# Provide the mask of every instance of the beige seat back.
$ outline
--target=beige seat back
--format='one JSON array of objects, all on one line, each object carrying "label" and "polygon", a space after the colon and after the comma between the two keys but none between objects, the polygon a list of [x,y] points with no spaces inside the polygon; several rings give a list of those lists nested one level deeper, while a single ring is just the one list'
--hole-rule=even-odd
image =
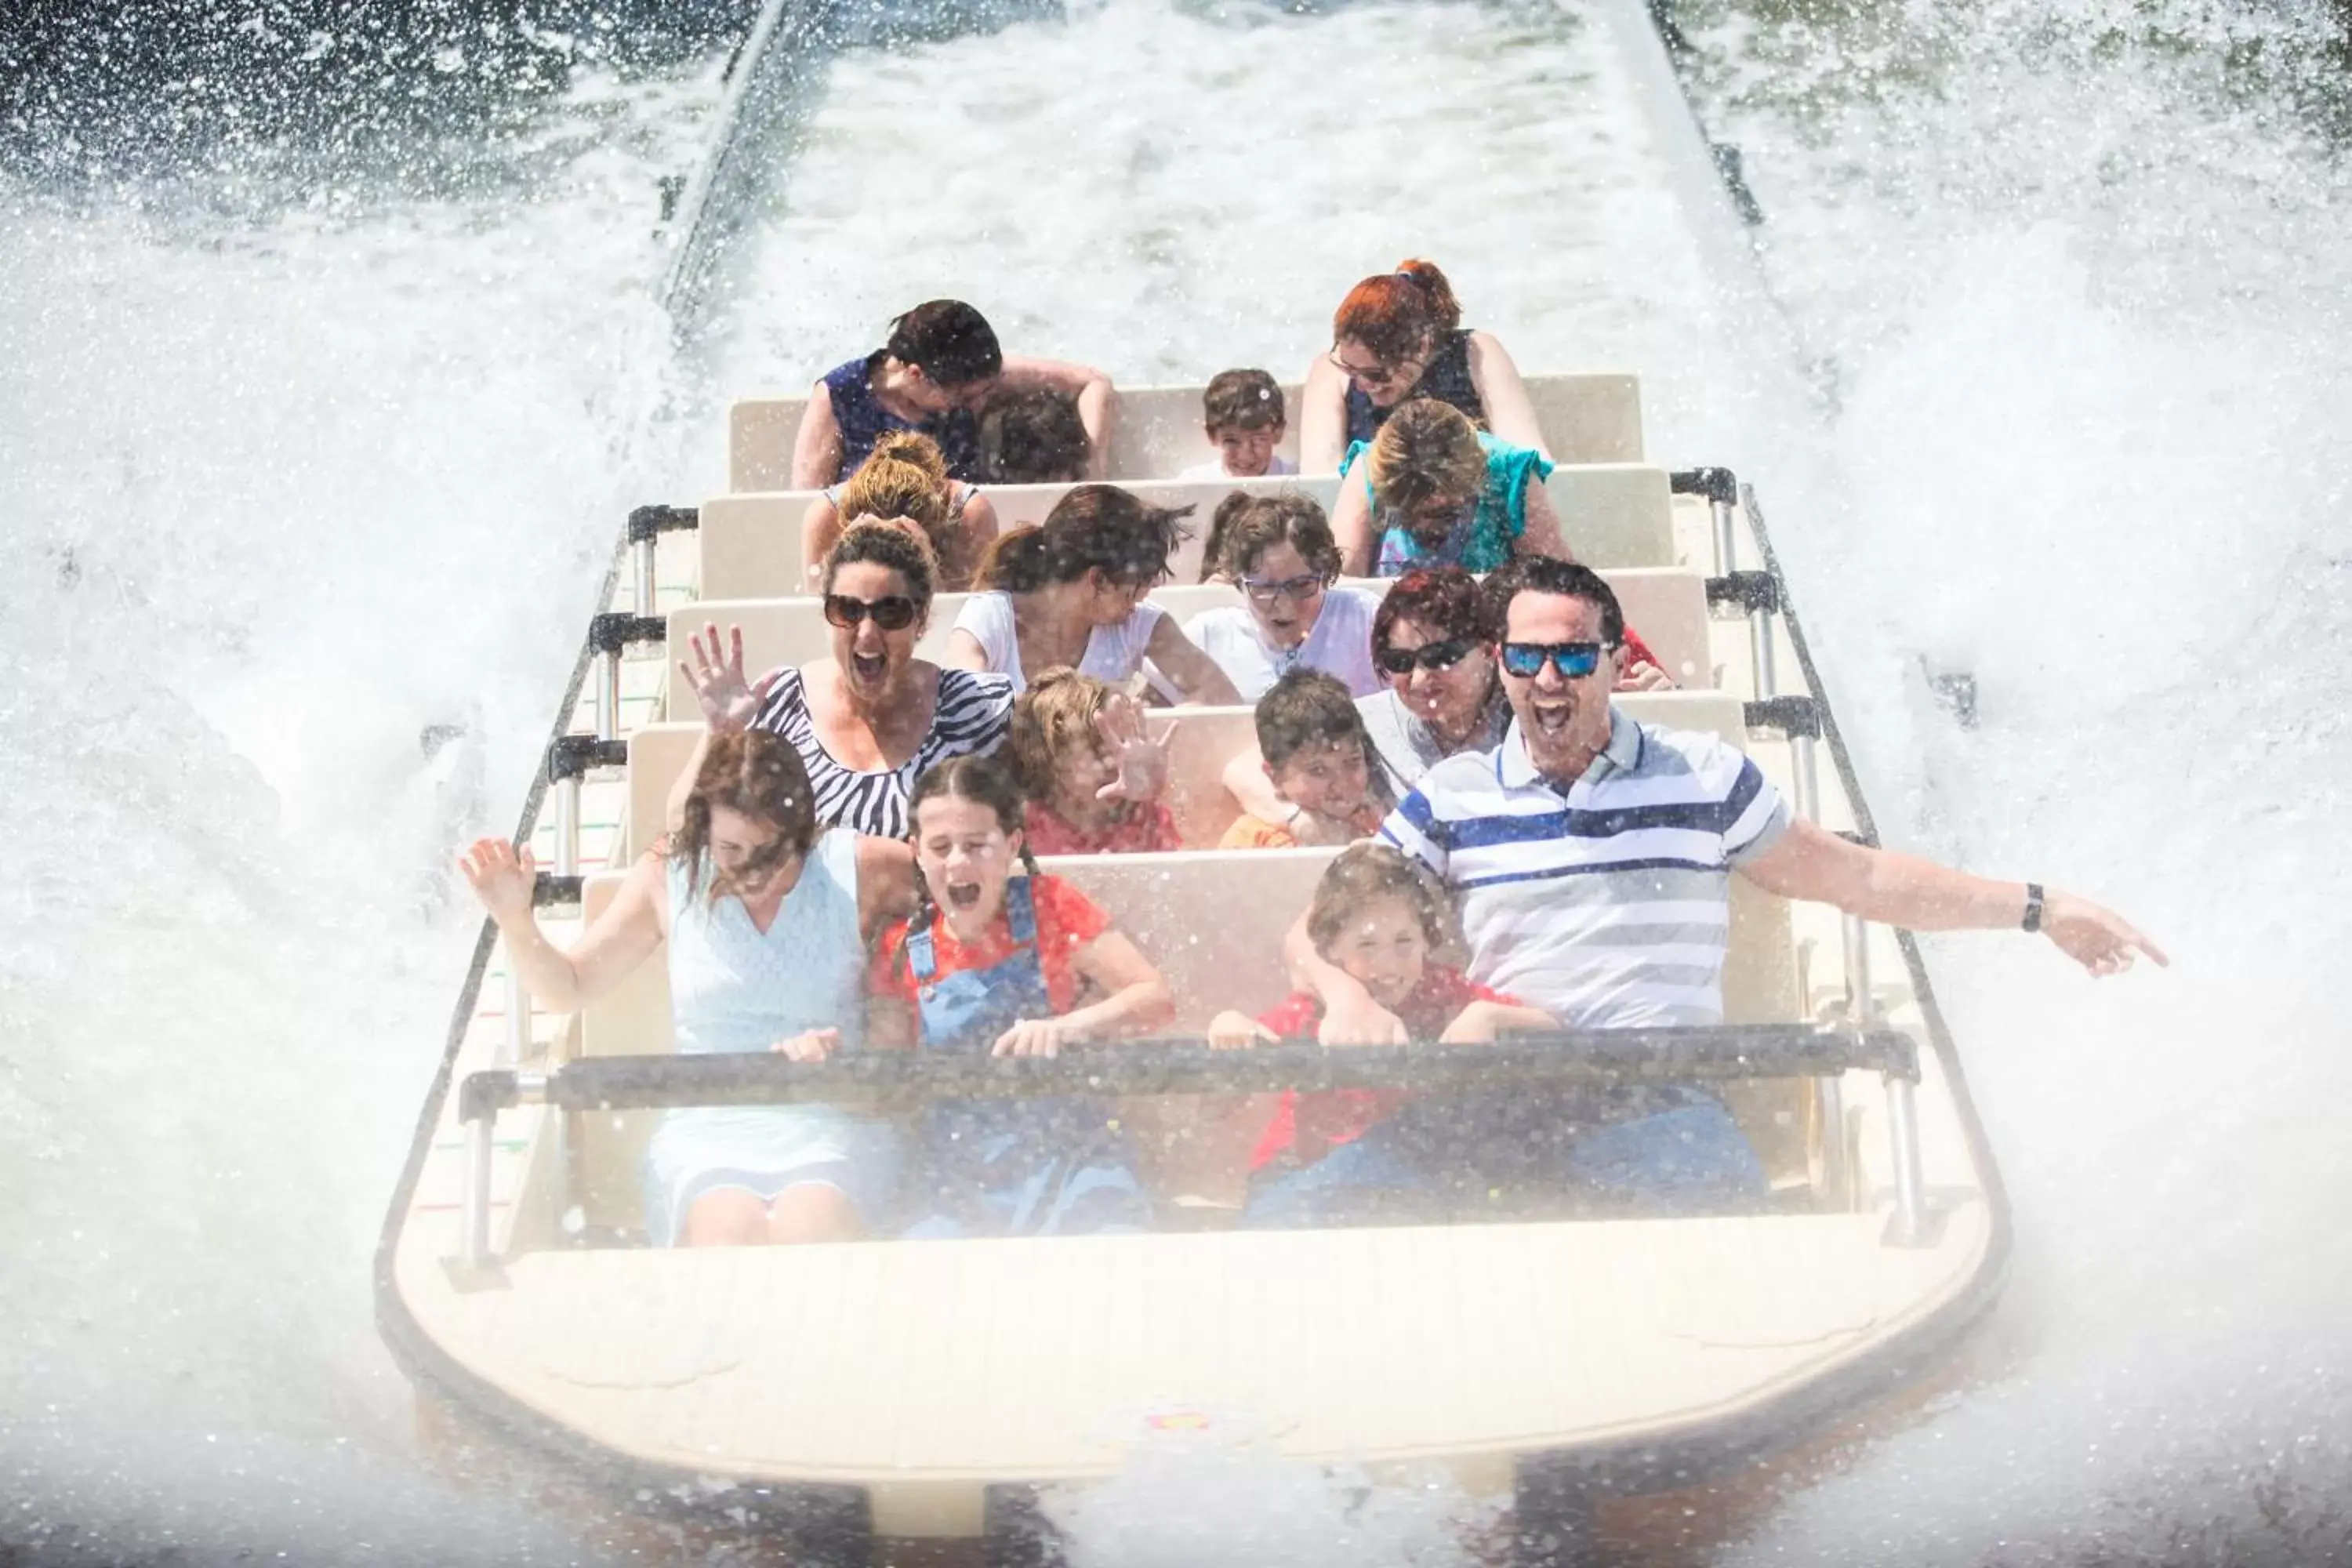
[{"label": "beige seat back", "polygon": [[1663,468],[1636,465],[1563,466],[1556,468],[1544,487],[1559,518],[1562,537],[1577,559],[1600,570],[1679,565],[1675,538],[1669,474]]},{"label": "beige seat back", "polygon": [[[801,593],[802,531],[807,508],[820,491],[781,490],[716,498],[703,503],[697,531],[700,562],[698,596],[705,598],[753,598]],[[1122,486],[1151,506],[1193,510],[1182,525],[1187,533],[1171,558],[1171,581],[1181,584],[1197,581],[1211,521],[1218,504],[1237,489],[1255,494],[1298,490],[1313,496],[1328,511],[1337,492],[1337,479],[1264,479],[1186,484],[1171,481],[1135,482]],[[1073,487],[1066,484],[988,487],[984,493],[995,510],[1001,530],[1041,522]]]},{"label": "beige seat back", "polygon": [[1645,459],[1639,378],[1629,374],[1544,374],[1527,378],[1526,384],[1546,446],[1556,462],[1567,465],[1637,464]]},{"label": "beige seat back", "polygon": [[[626,819],[623,826],[624,867],[648,850],[666,830],[667,795],[705,732],[699,719],[689,721],[660,722],[641,726],[628,736]],[[688,712],[693,710],[689,693]]]},{"label": "beige seat back", "polygon": [[1281,942],[1292,921],[1309,906],[1317,881],[1336,850],[1202,850],[1160,856],[1052,857],[1041,868],[1067,880],[1108,911],[1167,980],[1178,1002],[1174,1032],[1199,1032],[1217,1011],[1228,1006],[1255,1015],[1282,1000],[1290,991],[1281,957]]},{"label": "beige seat back", "polygon": [[[1644,456],[1638,378],[1626,374],[1530,375],[1525,383],[1548,448],[1560,463],[1639,463]],[[1166,479],[1213,456],[1202,427],[1202,386],[1122,387],[1106,473],[1115,479]],[[781,490],[790,487],[792,451],[807,397],[801,395],[746,398],[732,405],[730,416],[730,491],[737,492]],[[1300,423],[1300,384],[1284,384],[1289,427],[1280,451],[1295,462]]]},{"label": "beige seat back", "polygon": [[[572,1196],[592,1227],[626,1228],[642,1224],[641,1159],[660,1112],[653,1110],[578,1112],[569,1119],[573,1163]],[[657,951],[580,1015],[583,1056],[658,1054],[674,1049],[666,946]],[[625,873],[601,873],[585,879],[583,893],[583,920],[592,923],[612,901],[625,878]]]}]

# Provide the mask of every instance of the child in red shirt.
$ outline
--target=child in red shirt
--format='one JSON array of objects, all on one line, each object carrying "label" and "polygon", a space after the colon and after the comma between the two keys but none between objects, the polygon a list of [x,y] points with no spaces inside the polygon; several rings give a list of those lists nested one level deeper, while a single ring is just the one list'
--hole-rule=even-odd
[{"label": "child in red shirt", "polygon": [[1166,785],[1167,746],[1147,735],[1139,710],[1134,700],[1099,680],[1066,667],[1044,671],[1014,704],[1006,747],[1026,798],[1025,836],[1030,852],[1038,855],[1161,852],[1183,847],[1171,812],[1156,798]]},{"label": "child in red shirt", "polygon": [[[885,932],[868,976],[868,1047],[982,1052],[998,1056],[1055,1056],[1064,1046],[1145,1031],[1173,1016],[1168,985],[1102,909],[1061,879],[1038,874],[1022,839],[1023,799],[1004,763],[966,755],[932,767],[910,798],[919,880],[919,913]],[[910,1236],[1037,1235],[1142,1228],[1150,1217],[1128,1142],[1103,1104],[1081,1099],[939,1102],[925,1114],[909,1179]],[[1098,998],[1080,1006],[1082,984]],[[1030,875],[1012,876],[1016,858]]]},{"label": "child in red shirt", "polygon": [[[1487,1043],[1506,1030],[1555,1028],[1551,1016],[1468,980],[1456,969],[1427,963],[1430,948],[1447,942],[1449,920],[1443,897],[1413,862],[1386,844],[1363,841],[1339,853],[1319,880],[1308,919],[1308,931],[1320,955],[1355,978],[1403,1021],[1413,1038],[1453,1044]],[[1352,1089],[1303,1094],[1287,1090],[1252,1156],[1252,1171],[1270,1176],[1312,1164],[1335,1147],[1354,1141],[1393,1110],[1404,1097],[1400,1091]],[[1222,1012],[1210,1025],[1209,1042],[1217,1048],[1244,1048],[1263,1041],[1315,1040],[1323,1010],[1318,997],[1301,992],[1254,1020],[1235,1011]]]}]

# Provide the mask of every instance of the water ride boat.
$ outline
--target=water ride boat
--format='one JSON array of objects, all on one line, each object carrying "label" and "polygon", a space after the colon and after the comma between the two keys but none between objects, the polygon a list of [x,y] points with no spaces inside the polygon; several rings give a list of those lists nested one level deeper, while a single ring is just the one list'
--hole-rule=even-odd
[{"label": "water ride boat", "polygon": [[[1116,910],[1183,1006],[1163,1047],[1004,1062],[919,1056],[825,1062],[672,1054],[667,982],[657,963],[575,1016],[533,1009],[487,924],[381,1240],[377,1296],[383,1333],[434,1406],[616,1500],[788,1532],[796,1562],[882,1563],[915,1542],[976,1542],[989,1563],[1052,1561],[1054,1499],[1115,1477],[1143,1445],[1228,1437],[1281,1461],[1381,1477],[1443,1473],[1468,1497],[1510,1501],[1514,1562],[1585,1562],[1618,1544],[1680,1550],[1723,1521],[1643,1500],[1689,1498],[1860,1416],[1911,1399],[2000,1291],[2011,1234],[2002,1192],[1918,952],[1907,935],[1735,883],[1723,1026],[1570,1034],[1491,1047],[1210,1053],[1197,1038],[1213,1010],[1265,1006],[1287,990],[1278,944],[1332,851],[1213,849],[1234,810],[1217,773],[1252,737],[1248,709],[1179,710],[1171,794],[1187,850],[1066,858],[1046,868]],[[690,1249],[646,1246],[635,1160],[662,1107],[806,1100],[889,1105],[1076,1089],[1119,1096],[1147,1127],[1171,1222],[1154,1234]],[[1725,1096],[1771,1173],[1769,1206],[1740,1216],[1583,1218],[1279,1232],[1234,1230],[1238,1168],[1204,1102],[1290,1087],[1435,1087],[1476,1081],[1705,1082]],[[668,650],[706,620],[739,624],[754,669],[823,655],[820,604],[796,593],[803,493],[782,488],[800,398],[760,396],[733,405],[728,495],[633,513],[517,834],[536,848],[543,920],[560,942],[595,915],[662,828],[663,803],[699,731]],[[1869,841],[1875,831],[1754,492],[1721,468],[1665,466],[1644,444],[1638,379],[1615,373],[1531,375],[1528,386],[1559,467],[1546,484],[1582,559],[1602,571],[1681,689],[1618,699],[1634,717],[1718,735],[1747,751],[1802,815]],[[1229,489],[1168,479],[1194,457],[1199,387],[1126,388],[1108,477],[1157,503],[1213,505]],[[992,488],[1004,524],[1039,520],[1066,486]],[[1160,588],[1171,612],[1238,601],[1230,586]],[[1312,476],[1244,485],[1304,489],[1328,506],[1337,479]]]}]

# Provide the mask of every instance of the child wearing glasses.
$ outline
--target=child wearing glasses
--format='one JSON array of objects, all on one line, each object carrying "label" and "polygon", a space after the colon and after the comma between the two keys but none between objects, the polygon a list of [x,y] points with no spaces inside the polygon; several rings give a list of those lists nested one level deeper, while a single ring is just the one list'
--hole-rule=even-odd
[{"label": "child wearing glasses", "polygon": [[1184,847],[1171,813],[1158,798],[1167,784],[1167,746],[1147,733],[1139,705],[1123,692],[1072,668],[1058,668],[1043,672],[1015,703],[1007,748],[1027,800],[1024,837],[1032,852],[1041,855],[1166,852]]},{"label": "child wearing glasses", "polygon": [[1267,372],[1255,368],[1226,370],[1210,380],[1203,395],[1204,429],[1209,444],[1219,450],[1216,457],[1180,471],[1180,480],[1213,482],[1223,479],[1297,474],[1297,465],[1276,452],[1286,431],[1283,391]]},{"label": "child wearing glasses", "polygon": [[1370,442],[1349,447],[1331,521],[1345,571],[1353,575],[1395,576],[1416,567],[1454,565],[1478,574],[1498,569],[1523,553],[1573,559],[1542,482],[1554,465],[1536,449],[1512,445],[1476,428],[1460,411],[1433,400],[1417,399],[1400,407]]},{"label": "child wearing glasses", "polygon": [[1379,690],[1383,683],[1372,662],[1370,631],[1379,599],[1365,590],[1335,586],[1340,555],[1321,507],[1311,497],[1294,493],[1250,496],[1235,494],[1218,509],[1210,541],[1216,558],[1204,563],[1204,574],[1234,582],[1243,592],[1244,605],[1203,611],[1185,624],[1186,636],[1224,671],[1244,701],[1255,702],[1281,676],[1295,668],[1319,669],[1334,676],[1356,697]]},{"label": "child wearing glasses", "polygon": [[1352,696],[1339,680],[1318,670],[1296,669],[1280,678],[1255,706],[1255,727],[1264,771],[1282,805],[1282,815],[1271,820],[1245,808],[1220,840],[1221,848],[1255,848],[1345,844],[1374,834],[1389,806],[1384,793],[1376,789],[1371,744]]}]

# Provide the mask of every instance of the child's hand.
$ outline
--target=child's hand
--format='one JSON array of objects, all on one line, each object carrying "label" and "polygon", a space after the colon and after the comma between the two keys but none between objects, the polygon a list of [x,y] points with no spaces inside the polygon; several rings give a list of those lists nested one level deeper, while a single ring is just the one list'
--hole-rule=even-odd
[{"label": "child's hand", "polygon": [[1065,1046],[1079,1043],[1080,1033],[1070,1028],[1064,1019],[1056,1017],[1039,1020],[1020,1020],[1004,1032],[995,1042],[992,1051],[992,1056],[1055,1058]]},{"label": "child's hand", "polygon": [[1277,1037],[1275,1033],[1239,1011],[1227,1010],[1220,1013],[1213,1019],[1207,1031],[1208,1043],[1213,1050],[1250,1049],[1261,1042],[1275,1042]]},{"label": "child's hand", "polygon": [[826,1027],[809,1031],[775,1042],[770,1048],[793,1061],[813,1063],[825,1061],[839,1049],[841,1037],[839,1028]]},{"label": "child's hand", "polygon": [[502,927],[513,921],[530,918],[536,882],[535,860],[528,847],[519,851],[505,839],[487,838],[477,841],[459,859],[459,868],[488,912]]},{"label": "child's hand", "polygon": [[1615,690],[1629,692],[1675,689],[1676,682],[1662,667],[1653,662],[1643,661],[1629,665],[1622,670],[1615,686]]},{"label": "child's hand", "polygon": [[1402,1020],[1368,997],[1359,1002],[1343,1001],[1328,1005],[1318,1034],[1318,1041],[1327,1047],[1409,1045],[1410,1034]]},{"label": "child's hand", "polygon": [[1156,740],[1148,733],[1139,705],[1123,694],[1110,699],[1096,721],[1097,733],[1117,774],[1097,792],[1098,799],[1144,803],[1156,800],[1166,786],[1170,768],[1166,730]]},{"label": "child's hand", "polygon": [[1489,1044],[1497,1038],[1499,1020],[1496,1009],[1486,1001],[1473,1001],[1462,1009],[1440,1035],[1440,1044]]}]

